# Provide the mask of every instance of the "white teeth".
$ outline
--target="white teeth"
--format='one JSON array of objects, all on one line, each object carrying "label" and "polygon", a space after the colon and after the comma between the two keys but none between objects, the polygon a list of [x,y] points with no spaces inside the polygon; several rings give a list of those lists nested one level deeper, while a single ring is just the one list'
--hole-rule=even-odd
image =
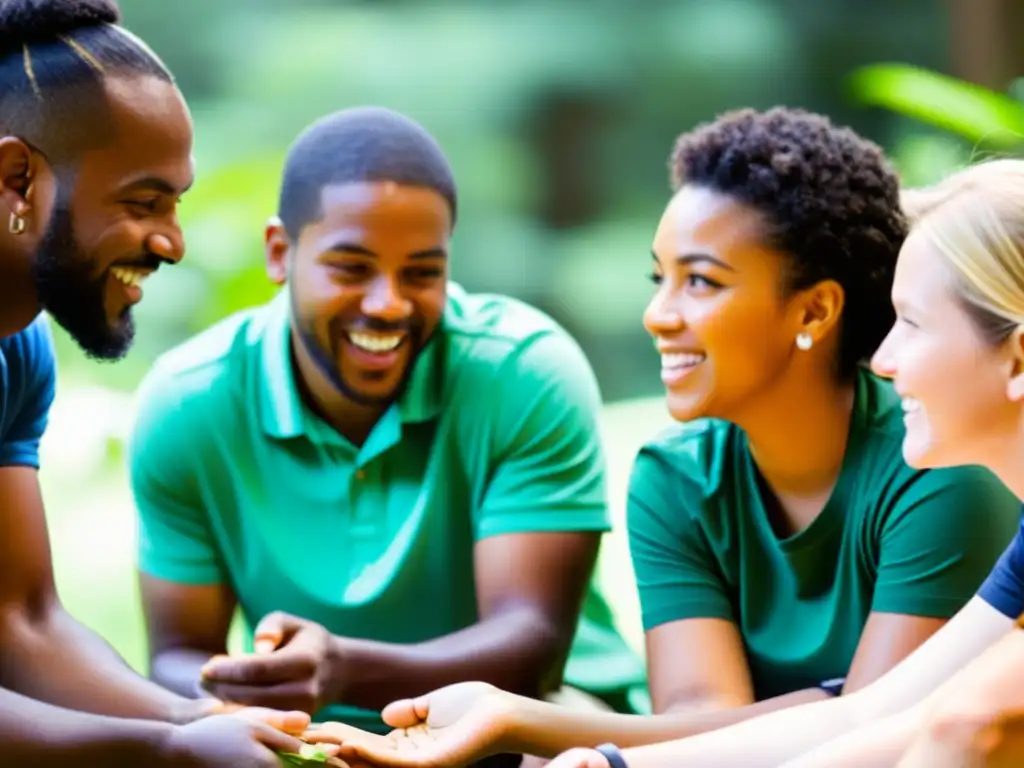
[{"label": "white teeth", "polygon": [[912,413],[917,411],[921,408],[920,402],[913,398],[909,397],[902,397],[901,402],[902,410],[906,413]]},{"label": "white teeth", "polygon": [[374,335],[352,332],[348,335],[354,345],[369,352],[379,353],[392,351],[400,345],[404,339],[404,334],[381,336],[383,335]]},{"label": "white teeth", "polygon": [[661,356],[663,368],[669,368],[692,367],[702,362],[706,359],[706,355],[702,354],[684,353],[672,353],[670,354],[664,354]]},{"label": "white teeth", "polygon": [[138,270],[122,267],[112,267],[111,272],[117,279],[126,285],[131,286],[139,286],[148,276],[148,272],[143,272]]}]

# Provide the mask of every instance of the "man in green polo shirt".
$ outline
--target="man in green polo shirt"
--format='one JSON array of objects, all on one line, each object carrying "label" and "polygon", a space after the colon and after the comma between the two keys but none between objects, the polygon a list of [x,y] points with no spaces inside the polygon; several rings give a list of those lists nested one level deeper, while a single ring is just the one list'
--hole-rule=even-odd
[{"label": "man in green polo shirt", "polygon": [[[431,136],[409,119],[384,109],[362,108],[330,114],[305,130],[288,153],[278,213],[265,232],[268,273],[283,289],[269,304],[230,317],[162,357],[144,381],[130,449],[130,475],[140,519],[139,559],[154,678],[171,689],[197,696],[202,688],[226,700],[300,709],[379,731],[379,709],[394,700],[463,680],[481,680],[534,697],[549,693],[564,681],[624,710],[628,695],[644,685],[643,664],[615,631],[611,614],[590,580],[602,533],[608,530],[603,459],[595,418],[601,403],[593,373],[578,345],[546,315],[518,301],[494,295],[470,295],[448,280],[448,249],[458,207],[449,163]],[[249,628],[245,657],[224,657],[230,622],[239,605]]]}]

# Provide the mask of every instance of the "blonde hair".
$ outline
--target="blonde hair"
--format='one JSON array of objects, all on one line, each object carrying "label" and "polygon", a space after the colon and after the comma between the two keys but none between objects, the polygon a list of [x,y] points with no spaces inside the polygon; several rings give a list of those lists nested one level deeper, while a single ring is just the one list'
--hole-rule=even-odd
[{"label": "blonde hair", "polygon": [[1024,160],[1000,159],[974,165],[955,173],[931,188],[906,190],[901,193],[901,205],[911,224],[911,234],[926,238],[951,269],[955,292],[988,341],[994,344],[1002,343],[1018,326],[1024,325]]}]

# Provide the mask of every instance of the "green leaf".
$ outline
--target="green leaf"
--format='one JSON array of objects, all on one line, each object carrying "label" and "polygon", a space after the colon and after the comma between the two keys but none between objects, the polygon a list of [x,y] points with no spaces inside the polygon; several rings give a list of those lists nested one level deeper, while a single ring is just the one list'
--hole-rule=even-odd
[{"label": "green leaf", "polygon": [[309,744],[302,747],[300,753],[278,753],[284,766],[305,766],[316,763],[324,763],[329,757],[320,746]]},{"label": "green leaf", "polygon": [[1009,96],[942,74],[904,64],[878,64],[859,68],[852,73],[849,82],[854,96],[864,104],[885,108],[955,133],[973,142],[985,141],[1006,146],[1019,145],[1024,139],[1024,105]]}]

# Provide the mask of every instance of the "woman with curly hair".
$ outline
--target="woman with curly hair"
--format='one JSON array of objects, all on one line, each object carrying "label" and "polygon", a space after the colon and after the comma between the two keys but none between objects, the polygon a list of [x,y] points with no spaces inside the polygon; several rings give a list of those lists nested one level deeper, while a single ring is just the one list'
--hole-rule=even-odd
[{"label": "woman with curly hair", "polygon": [[[889,295],[898,253],[907,234],[898,181],[877,146],[815,114],[782,108],[731,113],[678,138],[671,160],[674,194],[657,228],[653,250],[654,294],[643,320],[661,356],[661,376],[675,425],[643,446],[632,471],[628,504],[628,528],[645,629],[653,717],[584,713],[518,698],[479,684],[455,686],[391,705],[383,717],[402,731],[381,742],[325,727],[323,739],[347,741],[346,750],[393,765],[456,765],[499,751],[549,756],[571,747],[637,746],[712,730],[775,710],[846,694],[872,683],[918,647],[969,601],[1016,531],[1020,502],[990,471],[975,466],[921,471],[905,464],[901,452],[905,429],[902,403],[891,385],[863,366],[894,323]],[[617,760],[610,748],[580,757],[602,767]]]}]

